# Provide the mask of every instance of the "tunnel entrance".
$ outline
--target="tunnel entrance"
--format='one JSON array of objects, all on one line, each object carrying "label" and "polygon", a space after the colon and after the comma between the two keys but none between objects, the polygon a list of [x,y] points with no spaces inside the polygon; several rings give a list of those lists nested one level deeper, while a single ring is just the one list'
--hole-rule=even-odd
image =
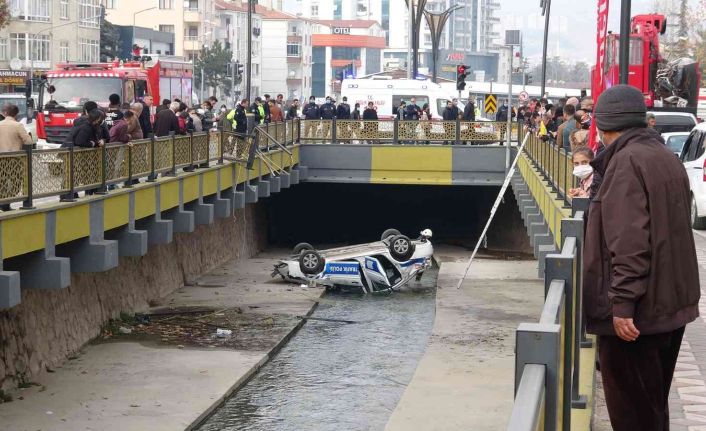
[{"label": "tunnel entrance", "polygon": [[[500,187],[484,186],[431,186],[319,183],[305,183],[267,199],[269,225],[268,230],[270,242],[275,245],[290,246],[300,242],[309,242],[315,244],[368,242],[377,240],[386,228],[396,228],[406,235],[415,236],[424,228],[433,229],[435,242],[458,245],[472,249],[482,231]],[[487,245],[488,250],[531,253],[531,248],[513,193],[508,190],[489,231]]]}]

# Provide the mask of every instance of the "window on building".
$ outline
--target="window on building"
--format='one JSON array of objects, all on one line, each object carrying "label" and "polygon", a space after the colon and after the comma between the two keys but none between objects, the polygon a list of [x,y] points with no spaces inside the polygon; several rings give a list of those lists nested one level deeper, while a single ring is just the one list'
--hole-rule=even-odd
[{"label": "window on building", "polygon": [[318,5],[311,5],[311,17],[314,18],[318,18],[319,12],[319,10]]},{"label": "window on building", "polygon": [[188,10],[194,11],[198,11],[199,9],[199,5],[198,0],[187,0],[187,2],[185,2],[185,5],[189,5],[187,7]]},{"label": "window on building", "polygon": [[173,25],[159,25],[159,31],[162,32],[171,33],[175,33],[175,26]]},{"label": "window on building", "polygon": [[197,40],[198,38],[198,27],[196,26],[188,26],[185,30],[185,35],[188,41],[189,40]]},{"label": "window on building", "polygon": [[79,20],[79,26],[87,28],[100,28],[100,0],[78,0]]},{"label": "window on building", "polygon": [[159,0],[159,9],[173,9],[173,0]]},{"label": "window on building", "polygon": [[301,55],[301,45],[298,43],[287,43],[287,56],[290,57],[300,57]]},{"label": "window on building", "polygon": [[19,12],[17,18],[21,20],[33,21],[50,22],[50,12],[51,4],[50,0],[10,0],[10,10],[15,10]]},{"label": "window on building", "polygon": [[117,7],[117,1],[119,0],[105,0],[106,9],[116,9]]},{"label": "window on building", "polygon": [[8,39],[6,38],[0,38],[0,61],[4,61],[8,60]]},{"label": "window on building", "polygon": [[99,41],[90,39],[83,38],[79,38],[79,61],[86,62],[99,62]]},{"label": "window on building", "polygon": [[23,33],[10,33],[10,58],[18,58],[22,60],[30,60],[46,62],[50,60],[50,39],[49,35],[38,35]]},{"label": "window on building", "polygon": [[64,20],[68,20],[69,18],[69,4],[68,0],[61,0],[60,3],[60,19]]},{"label": "window on building", "polygon": [[60,43],[60,61],[63,62],[68,62],[69,60],[69,42],[67,41],[62,40]]}]

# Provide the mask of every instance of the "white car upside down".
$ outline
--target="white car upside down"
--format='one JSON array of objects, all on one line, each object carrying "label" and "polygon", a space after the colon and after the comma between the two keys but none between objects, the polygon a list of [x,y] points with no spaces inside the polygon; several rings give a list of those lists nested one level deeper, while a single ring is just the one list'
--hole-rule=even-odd
[{"label": "white car upside down", "polygon": [[336,288],[359,289],[365,293],[386,292],[396,289],[410,282],[413,278],[420,279],[426,269],[433,265],[433,247],[431,242],[432,232],[428,229],[423,230],[418,239],[412,240],[394,229],[388,229],[383,234],[380,241],[325,250],[317,250],[308,243],[297,244],[291,255],[278,261],[271,276],[280,276],[287,281],[302,282]]}]

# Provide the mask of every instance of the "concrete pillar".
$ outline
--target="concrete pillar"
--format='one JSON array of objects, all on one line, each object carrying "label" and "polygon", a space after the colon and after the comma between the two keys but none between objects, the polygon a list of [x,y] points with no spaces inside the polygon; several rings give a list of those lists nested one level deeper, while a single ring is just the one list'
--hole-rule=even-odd
[{"label": "concrete pillar", "polygon": [[248,182],[242,184],[242,189],[244,193],[244,204],[255,203],[258,201],[259,194],[258,189],[258,185],[252,185]]},{"label": "concrete pillar", "polygon": [[[194,213],[194,221],[196,225],[209,225],[214,223],[214,205],[205,203],[203,201],[203,176],[201,173],[198,177],[199,189],[199,196],[197,200],[183,204],[183,206],[186,210]],[[180,179],[180,201],[183,201],[183,183]]]},{"label": "concrete pillar", "polygon": [[270,185],[270,193],[279,193],[281,190],[281,180],[280,176],[271,174],[266,176],[266,178]]},{"label": "concrete pillar", "polygon": [[148,245],[154,245],[167,244],[173,242],[173,233],[174,229],[172,220],[162,219],[161,208],[161,187],[159,184],[155,186],[155,214],[135,221],[136,228],[140,230],[144,230],[148,232]]},{"label": "concrete pillar", "polygon": [[123,257],[127,256],[138,257],[146,255],[148,248],[148,230],[135,230],[135,195],[132,191],[128,196],[129,202],[129,221],[127,225],[105,232],[105,238],[111,240],[117,240],[119,256]]},{"label": "concrete pillar", "polygon": [[21,301],[20,278],[20,273],[17,271],[5,271],[3,266],[2,251],[2,234],[1,223],[0,226],[0,309],[10,308],[18,305]]},{"label": "concrete pillar", "polygon": [[83,273],[84,272],[102,272],[118,267],[118,260],[119,246],[117,240],[105,240],[104,235],[104,199],[89,201],[89,237],[75,240],[65,244],[61,244],[57,246],[57,255],[71,258],[71,272]]},{"label": "concrete pillar", "polygon": [[220,168],[217,172],[217,193],[213,195],[203,197],[203,201],[207,204],[213,205],[215,217],[222,218],[228,218],[232,213],[233,202],[232,187],[221,192],[221,175],[223,171]]},{"label": "concrete pillar", "polygon": [[296,169],[296,166],[290,169],[290,184],[293,185],[299,184],[300,180],[300,173],[298,169]]},{"label": "concrete pillar", "polygon": [[68,287],[70,283],[71,262],[69,258],[56,256],[55,240],[56,236],[56,211],[47,211],[45,215],[45,248],[40,250],[10,259],[3,262],[4,270],[20,272],[21,289],[58,289]]},{"label": "concrete pillar", "polygon": [[291,177],[289,173],[285,172],[280,174],[281,187],[282,189],[286,189],[291,187]]}]

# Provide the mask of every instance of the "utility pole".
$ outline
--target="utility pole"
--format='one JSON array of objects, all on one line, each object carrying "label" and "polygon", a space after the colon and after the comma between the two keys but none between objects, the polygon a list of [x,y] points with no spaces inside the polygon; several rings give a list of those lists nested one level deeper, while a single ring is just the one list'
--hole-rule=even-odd
[{"label": "utility pole", "polygon": [[545,93],[546,81],[547,52],[549,25],[550,12],[551,0],[540,0],[540,5],[543,9],[542,14],[545,18],[545,22],[543,44],[542,65],[541,88],[540,94],[540,98],[543,98]]},{"label": "utility pole", "polygon": [[620,30],[619,41],[619,76],[620,84],[628,84],[629,68],[629,56],[630,48],[629,44],[630,38],[631,4],[631,0],[621,0]]},{"label": "utility pole", "polygon": [[409,36],[408,37],[407,62],[407,79],[413,79],[412,72],[413,41],[414,35],[414,12],[413,14],[414,7],[413,0],[408,0],[408,22],[409,20],[408,32]]},{"label": "utility pole", "polygon": [[253,31],[252,24],[252,17],[253,9],[256,3],[256,0],[248,0],[247,19],[247,44],[246,65],[247,69],[246,74],[246,79],[245,98],[250,101],[251,97],[251,89],[252,67],[252,35]]},{"label": "utility pole", "polygon": [[509,72],[509,76],[507,100],[507,115],[506,138],[506,172],[509,172],[511,163],[511,152],[512,118],[512,89],[513,51],[513,45],[508,45],[509,55],[509,64],[508,68]]}]

